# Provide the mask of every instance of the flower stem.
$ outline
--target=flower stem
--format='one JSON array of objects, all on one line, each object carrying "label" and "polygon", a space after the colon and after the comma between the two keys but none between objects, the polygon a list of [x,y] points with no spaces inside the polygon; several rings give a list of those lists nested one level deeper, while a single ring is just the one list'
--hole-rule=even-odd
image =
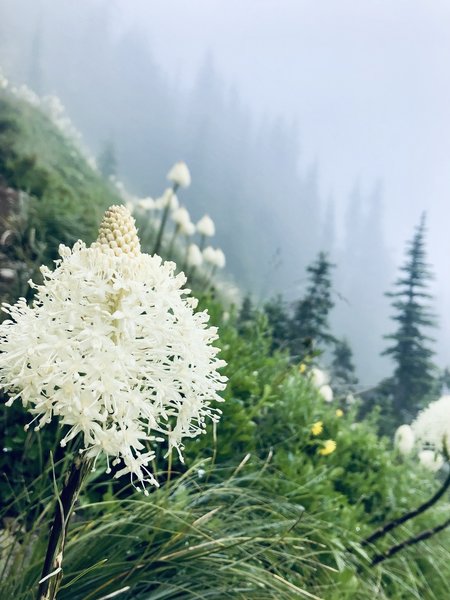
[{"label": "flower stem", "polygon": [[422,513],[435,504],[444,494],[450,486],[450,470],[448,475],[438,490],[431,498],[416,508],[403,514],[399,517],[390,521],[376,530],[369,536],[362,541],[360,545],[365,546],[372,543],[386,534],[390,531]]},{"label": "flower stem", "polygon": [[57,498],[56,506],[45,558],[38,589],[37,600],[55,600],[62,578],[62,563],[67,531],[69,520],[84,480],[90,469],[91,461],[78,456],[74,460],[71,469],[66,478],[66,481],[60,495]]},{"label": "flower stem", "polygon": [[[163,212],[162,219],[153,251],[153,254],[158,254],[160,250],[162,241],[163,234],[168,217],[171,206],[172,196],[168,200]],[[178,188],[178,184],[174,184],[172,190],[172,195],[175,195]]]},{"label": "flower stem", "polygon": [[393,556],[405,548],[414,545],[431,537],[450,526],[450,518],[439,525],[421,532],[415,536],[411,537],[400,543],[391,547],[384,553],[376,555],[371,562],[371,566],[374,566]]}]

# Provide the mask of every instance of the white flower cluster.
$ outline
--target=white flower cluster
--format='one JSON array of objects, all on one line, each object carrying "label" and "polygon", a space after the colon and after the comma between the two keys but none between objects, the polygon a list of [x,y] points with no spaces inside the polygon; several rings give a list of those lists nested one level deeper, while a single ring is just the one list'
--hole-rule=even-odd
[{"label": "white flower cluster", "polygon": [[402,455],[410,455],[416,448],[420,463],[429,470],[436,471],[442,467],[450,452],[450,395],[444,395],[436,401],[430,403],[428,407],[421,411],[411,426],[405,424],[398,428],[394,437],[394,445]]},{"label": "white flower cluster", "polygon": [[220,248],[215,249],[211,246],[207,246],[203,251],[203,258],[205,261],[213,266],[213,268],[217,268],[221,269],[225,267],[226,262],[225,255]]},{"label": "white flower cluster", "polygon": [[149,197],[140,199],[134,197],[128,193],[120,181],[114,180],[116,186],[131,212],[135,209],[142,212],[152,212],[152,219],[157,229],[164,223],[164,218],[159,219],[154,213],[158,211],[167,211],[173,224],[172,241],[170,245],[172,251],[176,238],[180,235],[187,239],[192,237],[197,233],[200,237],[200,242],[188,244],[186,248],[185,266],[196,268],[208,264],[212,270],[223,269],[226,264],[225,254],[221,249],[210,246],[203,247],[206,239],[214,236],[216,231],[214,222],[209,215],[204,215],[195,225],[187,208],[180,205],[176,192],[178,187],[187,188],[191,183],[191,176],[187,165],[183,162],[177,162],[168,172],[167,179],[173,183],[174,188],[167,188],[161,197],[154,199]]},{"label": "white flower cluster", "polygon": [[436,401],[430,403],[428,407],[421,411],[412,425],[416,440],[429,447],[441,453],[445,448],[450,452],[450,395],[444,395]]},{"label": "white flower cluster", "polygon": [[0,325],[0,387],[10,395],[8,406],[19,398],[33,416],[38,430],[57,416],[61,425],[68,427],[62,446],[81,433],[85,454],[96,460],[103,452],[114,466],[120,465],[115,477],[128,473],[144,487],[144,482],[157,483],[148,466],[155,456],[155,444],[167,439],[169,450],[176,448],[182,459],[183,439],[204,432],[206,419],[219,420],[220,411],[210,403],[221,400],[218,392],[224,389],[226,378],[217,372],[225,363],[217,358],[218,349],[211,344],[217,339],[217,328],[207,326],[209,315],[205,312],[193,312],[198,301],[187,296],[189,290],[183,289],[184,274],[174,275],[175,263],[161,261],[160,257],[141,253],[133,219],[125,207],[111,207],[105,215],[97,241],[90,248],[78,241],[72,249],[62,246],[55,271],[42,267],[43,285],[33,285],[36,293],[32,307],[22,298],[13,306],[4,304],[3,309],[11,318]]}]

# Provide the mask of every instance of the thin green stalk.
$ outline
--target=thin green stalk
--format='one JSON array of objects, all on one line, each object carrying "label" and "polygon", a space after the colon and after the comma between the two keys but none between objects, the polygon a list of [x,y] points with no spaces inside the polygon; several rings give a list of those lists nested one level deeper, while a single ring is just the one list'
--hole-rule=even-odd
[{"label": "thin green stalk", "polygon": [[[171,206],[171,197],[167,203],[164,209],[162,219],[153,251],[153,254],[158,254],[160,250],[164,231],[165,227],[168,217]],[[174,184],[172,190],[172,194],[175,194],[178,188],[178,184]]]},{"label": "thin green stalk", "polygon": [[37,600],[55,600],[62,578],[62,569],[63,557],[67,533],[68,524],[81,488],[84,480],[91,467],[91,460],[87,460],[79,456],[74,459],[72,466],[60,495],[57,498],[54,517],[49,539],[45,558],[38,589]]}]

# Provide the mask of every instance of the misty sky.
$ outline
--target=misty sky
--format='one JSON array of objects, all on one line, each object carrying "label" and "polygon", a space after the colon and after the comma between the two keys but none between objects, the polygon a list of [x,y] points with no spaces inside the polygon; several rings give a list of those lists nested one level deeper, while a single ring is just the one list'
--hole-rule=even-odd
[{"label": "misty sky", "polygon": [[388,243],[396,262],[401,261],[405,240],[410,237],[423,209],[429,214],[429,257],[435,268],[441,326],[449,323],[444,314],[450,305],[450,270],[447,265],[450,249],[448,201],[450,197],[450,2],[415,0],[322,0],[166,0],[162,3],[143,0],[116,0],[116,24],[118,33],[137,25],[145,31],[158,62],[174,79],[187,86],[191,84],[207,52],[211,52],[218,71],[230,85],[235,85],[244,100],[258,113],[277,113],[288,119],[294,118],[299,126],[302,156],[307,162],[318,161],[323,197],[332,193],[337,204],[343,206],[356,180],[366,189],[371,189],[378,179],[382,180]]},{"label": "misty sky", "polygon": [[[236,86],[244,100],[260,113],[278,113],[288,119],[295,118],[299,125],[302,155],[311,161],[318,160],[324,196],[332,192],[338,203],[346,199],[356,179],[369,189],[379,177],[384,183],[385,207],[390,220],[389,238],[394,249],[398,236],[400,251],[424,207],[428,210],[433,237],[444,232],[443,213],[450,195],[450,68],[450,2],[408,0],[346,1],[258,0],[166,0],[162,3],[140,0],[116,1],[118,28],[125,29],[131,23],[145,29],[158,61],[176,79],[190,85],[207,53],[211,52],[218,70],[227,82]],[[432,244],[440,252],[450,255],[450,240]]]}]

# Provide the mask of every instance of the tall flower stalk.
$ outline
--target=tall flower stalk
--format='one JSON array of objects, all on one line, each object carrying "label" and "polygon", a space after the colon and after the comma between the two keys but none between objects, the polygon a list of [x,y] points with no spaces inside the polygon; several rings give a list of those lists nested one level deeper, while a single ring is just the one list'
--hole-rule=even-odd
[{"label": "tall flower stalk", "polygon": [[172,197],[175,197],[177,190],[179,186],[177,183],[174,183],[172,188],[173,189],[169,190],[170,194],[168,194],[163,208],[163,212],[155,243],[153,250],[154,255],[160,253],[164,231],[166,226],[169,214],[172,204]]},{"label": "tall flower stalk", "polygon": [[63,575],[62,567],[68,524],[80,491],[87,475],[91,468],[92,461],[81,457],[76,457],[73,463],[61,493],[57,500],[43,567],[38,589],[37,600],[53,600],[57,595]]}]

